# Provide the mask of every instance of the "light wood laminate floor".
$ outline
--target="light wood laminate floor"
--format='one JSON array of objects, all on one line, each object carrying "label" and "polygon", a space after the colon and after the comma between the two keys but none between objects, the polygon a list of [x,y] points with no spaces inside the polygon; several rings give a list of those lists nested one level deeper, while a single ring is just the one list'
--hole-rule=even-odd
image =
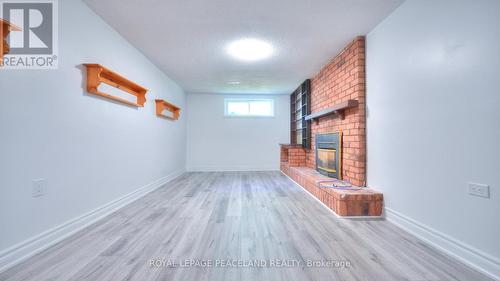
[{"label": "light wood laminate floor", "polygon": [[[339,219],[300,188],[279,172],[214,172],[210,173],[187,173],[162,187],[69,238],[0,275],[0,280],[174,280],[232,280],[268,281],[279,280],[420,280],[472,280],[477,281],[489,279],[459,262],[444,255],[384,220],[353,220]],[[306,264],[312,261],[349,261],[350,267],[336,267],[335,263],[312,266]],[[194,265],[172,266],[186,260],[194,260],[198,262],[212,262],[212,266]],[[151,259],[160,259],[159,266],[150,266]],[[278,267],[280,262],[287,263],[288,267]],[[250,261],[261,267],[250,267]]]}]

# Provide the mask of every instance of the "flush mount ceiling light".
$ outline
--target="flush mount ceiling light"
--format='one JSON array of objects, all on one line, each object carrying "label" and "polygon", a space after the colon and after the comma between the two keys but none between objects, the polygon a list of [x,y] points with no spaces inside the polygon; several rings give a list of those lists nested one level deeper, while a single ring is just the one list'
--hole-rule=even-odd
[{"label": "flush mount ceiling light", "polygon": [[273,54],[274,50],[272,46],[268,43],[262,40],[250,38],[246,38],[235,41],[231,43],[227,46],[226,50],[229,54],[235,58],[246,61],[255,61],[264,59],[269,57]]},{"label": "flush mount ceiling light", "polygon": [[225,83],[228,83],[226,84],[233,85],[238,85],[242,83],[239,81],[230,81]]}]

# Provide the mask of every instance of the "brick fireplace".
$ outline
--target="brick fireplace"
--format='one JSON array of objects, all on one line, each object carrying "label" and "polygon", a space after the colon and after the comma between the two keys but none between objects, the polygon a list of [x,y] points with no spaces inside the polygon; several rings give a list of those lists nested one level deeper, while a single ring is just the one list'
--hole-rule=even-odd
[{"label": "brick fireplace", "polygon": [[329,108],[336,104],[350,100],[357,100],[359,106],[345,109],[343,119],[334,114],[320,118],[317,122],[313,120],[311,128],[312,136],[311,149],[306,151],[306,167],[316,168],[315,155],[315,139],[317,134],[343,131],[342,162],[342,178],[357,186],[365,186],[366,174],[365,164],[366,160],[366,143],[365,130],[366,126],[365,113],[365,46],[364,37],[358,37],[347,45],[344,50],[320,71],[316,76],[311,79],[311,112],[317,112]]},{"label": "brick fireplace", "polygon": [[[334,189],[319,188],[318,183],[333,177],[344,180],[355,186],[366,186],[366,140],[365,131],[366,127],[365,98],[365,42],[364,37],[357,37],[349,44],[311,79],[310,109],[311,113],[307,118],[314,118],[310,121],[311,133],[310,148],[295,144],[281,145],[281,167],[282,171],[319,199],[339,215],[352,216],[364,215],[375,216],[380,215],[382,207],[382,194],[366,188],[358,191],[341,191]],[[320,174],[317,170],[318,152],[316,148],[316,137],[332,134],[340,134],[339,146],[335,149],[340,153],[334,156],[338,158],[334,169],[327,168]],[[328,148],[319,152],[324,154],[329,152]],[[333,157],[331,153],[327,157]]]}]

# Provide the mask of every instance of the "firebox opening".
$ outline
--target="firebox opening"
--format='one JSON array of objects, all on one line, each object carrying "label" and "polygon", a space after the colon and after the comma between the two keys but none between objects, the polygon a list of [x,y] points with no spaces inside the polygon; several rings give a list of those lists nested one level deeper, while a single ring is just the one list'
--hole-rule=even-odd
[{"label": "firebox opening", "polygon": [[319,163],[317,164],[318,168],[327,172],[336,173],[335,160],[336,150],[334,149],[318,149],[318,159]]},{"label": "firebox opening", "polygon": [[342,179],[341,166],[341,132],[337,133],[320,134],[316,135],[316,170],[322,174],[333,178]]}]

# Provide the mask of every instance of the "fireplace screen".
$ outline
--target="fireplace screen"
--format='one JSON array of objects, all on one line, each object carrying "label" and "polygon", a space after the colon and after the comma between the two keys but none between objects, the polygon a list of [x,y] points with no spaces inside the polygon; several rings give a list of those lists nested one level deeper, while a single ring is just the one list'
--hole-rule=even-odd
[{"label": "fireplace screen", "polygon": [[318,169],[324,170],[324,171],[332,173],[336,173],[336,149],[319,149],[317,150],[318,156],[318,161],[317,165]]},{"label": "fireplace screen", "polygon": [[316,137],[316,167],[317,171],[326,176],[334,178],[341,179],[342,175],[341,170],[341,160],[342,138],[342,133],[341,132],[337,133],[317,134]]}]

